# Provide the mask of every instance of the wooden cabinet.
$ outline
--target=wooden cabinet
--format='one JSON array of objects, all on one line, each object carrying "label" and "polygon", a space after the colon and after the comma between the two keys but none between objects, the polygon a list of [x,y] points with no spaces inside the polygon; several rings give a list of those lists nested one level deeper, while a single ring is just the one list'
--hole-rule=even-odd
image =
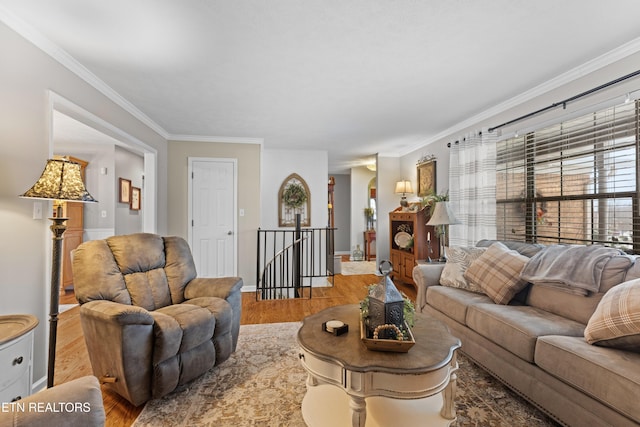
[{"label": "wooden cabinet", "polygon": [[[63,202],[63,217],[68,219],[65,224],[67,228],[63,236],[61,270],[61,293],[64,294],[65,290],[73,290],[73,284],[71,252],[83,242],[84,224],[83,216],[84,208],[84,203],[78,202]],[[80,164],[82,180],[85,181],[85,172],[88,162],[78,158],[69,156],[53,156],[56,158],[61,158],[75,162]],[[53,216],[56,216],[56,207],[54,204],[53,211]]]},{"label": "wooden cabinet", "polygon": [[84,204],[77,202],[65,202],[63,208],[63,217],[69,218],[66,222],[67,229],[63,235],[62,255],[63,253],[62,266],[61,293],[68,289],[72,289],[73,284],[71,252],[83,242],[84,227],[83,222],[83,214]]},{"label": "wooden cabinet", "polygon": [[375,262],[376,256],[376,247],[375,243],[376,239],[376,230],[368,230],[364,232],[365,260],[369,261],[374,260]]},{"label": "wooden cabinet", "polygon": [[31,394],[32,380],[33,330],[38,324],[37,318],[30,315],[6,315],[0,317],[0,402],[15,402]]},{"label": "wooden cabinet", "polygon": [[[412,278],[412,271],[418,260],[424,260],[428,258],[437,259],[439,256],[439,242],[436,236],[435,227],[425,225],[429,218],[426,216],[425,209],[420,209],[413,211],[404,211],[401,207],[389,213],[390,239],[390,257],[394,269],[393,274],[394,278],[406,283],[410,283],[415,285]],[[431,252],[428,251],[427,240],[428,235],[430,235]]]}]

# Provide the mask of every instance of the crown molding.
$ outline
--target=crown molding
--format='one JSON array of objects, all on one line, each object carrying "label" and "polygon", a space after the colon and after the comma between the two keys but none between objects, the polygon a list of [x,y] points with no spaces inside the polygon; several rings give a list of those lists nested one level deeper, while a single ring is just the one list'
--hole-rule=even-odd
[{"label": "crown molding", "polygon": [[547,93],[612,64],[629,56],[640,52],[640,36],[608,52],[585,63],[514,97],[465,120],[409,148],[402,151],[401,155],[403,156],[426,146],[434,142],[444,139],[473,126],[477,127],[483,121],[516,107],[537,97]]},{"label": "crown molding", "polygon": [[23,21],[5,8],[4,6],[0,5],[0,21],[4,22],[11,29],[65,67],[127,112],[133,116],[164,138],[168,139],[169,133],[155,122],[88,69],[80,63],[68,53],[38,31],[32,26]]},{"label": "crown molding", "polygon": [[263,145],[264,141],[264,138],[241,137],[219,136],[208,136],[188,135],[184,135],[170,134],[167,139],[170,141],[175,141],[177,142],[181,141],[188,142],[201,142],[224,143],[254,144]]}]

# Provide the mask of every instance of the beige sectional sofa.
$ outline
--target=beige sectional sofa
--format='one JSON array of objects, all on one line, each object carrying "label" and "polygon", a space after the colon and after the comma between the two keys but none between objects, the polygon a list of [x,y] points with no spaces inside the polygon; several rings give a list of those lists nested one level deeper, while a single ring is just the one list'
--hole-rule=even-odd
[{"label": "beige sectional sofa", "polygon": [[[514,295],[503,298],[503,291],[495,283],[514,273],[486,262],[487,253],[497,247],[505,248],[516,262],[528,264],[528,260],[548,248],[541,245],[510,242],[480,241],[477,246],[489,249],[465,249],[470,256],[454,256],[443,269],[421,264],[414,268],[413,276],[417,286],[426,288],[424,301],[417,301],[417,308],[443,321],[462,342],[462,352],[506,385],[562,424],[570,426],[640,426],[640,311],[639,305],[640,279],[640,263],[633,257],[622,254],[600,259],[593,264],[594,276],[599,280],[597,292],[541,281],[538,276],[534,285],[515,274]],[[615,325],[612,330],[622,330],[619,337],[601,337],[599,326],[611,326],[612,322],[608,316],[619,307],[631,310],[622,316],[630,325]],[[560,265],[576,275],[585,274],[584,259]],[[451,283],[451,270],[465,278],[461,283]],[[499,255],[493,262],[500,263],[505,256]],[[620,301],[621,289],[628,300]]]}]

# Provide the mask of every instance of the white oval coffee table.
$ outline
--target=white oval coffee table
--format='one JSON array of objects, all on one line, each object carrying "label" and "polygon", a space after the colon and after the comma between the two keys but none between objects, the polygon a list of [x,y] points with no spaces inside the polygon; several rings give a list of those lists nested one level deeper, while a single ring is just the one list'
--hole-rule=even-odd
[{"label": "white oval coffee table", "polygon": [[[456,420],[454,402],[457,364],[456,351],[461,345],[460,340],[452,336],[445,324],[425,314],[416,313],[415,324],[412,330],[416,343],[408,353],[379,352],[367,350],[359,336],[359,306],[355,304],[332,307],[305,318],[297,336],[300,352],[300,359],[308,374],[307,391],[302,404],[303,419],[310,426],[343,426],[366,427],[392,425],[410,425],[449,426]],[[349,325],[349,333],[338,336],[322,331],[322,323],[335,319],[340,320]]]}]

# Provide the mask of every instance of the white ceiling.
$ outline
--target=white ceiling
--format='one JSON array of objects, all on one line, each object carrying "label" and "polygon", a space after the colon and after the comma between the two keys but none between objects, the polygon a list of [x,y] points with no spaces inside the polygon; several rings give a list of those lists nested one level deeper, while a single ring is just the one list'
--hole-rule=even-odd
[{"label": "white ceiling", "polygon": [[330,171],[336,173],[375,154],[403,155],[419,147],[461,123],[639,37],[640,1],[631,0],[317,0],[0,0],[0,17],[22,20],[60,47],[159,126],[167,137],[195,136],[263,139],[265,148],[324,149],[329,151]]}]

